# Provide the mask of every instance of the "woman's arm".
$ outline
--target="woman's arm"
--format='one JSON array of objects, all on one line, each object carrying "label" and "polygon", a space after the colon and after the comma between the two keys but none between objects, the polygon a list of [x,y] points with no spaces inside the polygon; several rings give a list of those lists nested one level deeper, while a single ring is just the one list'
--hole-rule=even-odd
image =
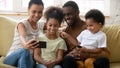
[{"label": "woman's arm", "polygon": [[19,23],[17,27],[19,35],[20,41],[22,45],[25,49],[29,49],[37,47],[32,45],[38,44],[36,43],[38,42],[31,43],[36,40],[32,40],[34,39],[27,41],[29,42],[26,42],[26,38],[27,36],[25,27],[23,23]]}]

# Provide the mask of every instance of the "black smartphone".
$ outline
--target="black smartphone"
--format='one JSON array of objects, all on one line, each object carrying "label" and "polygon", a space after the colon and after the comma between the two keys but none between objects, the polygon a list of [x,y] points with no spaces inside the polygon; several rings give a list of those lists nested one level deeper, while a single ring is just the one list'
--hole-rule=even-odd
[{"label": "black smartphone", "polygon": [[78,45],[78,46],[76,47],[81,48],[83,47]]},{"label": "black smartphone", "polygon": [[46,48],[46,42],[44,41],[39,41],[39,45],[38,48]]}]

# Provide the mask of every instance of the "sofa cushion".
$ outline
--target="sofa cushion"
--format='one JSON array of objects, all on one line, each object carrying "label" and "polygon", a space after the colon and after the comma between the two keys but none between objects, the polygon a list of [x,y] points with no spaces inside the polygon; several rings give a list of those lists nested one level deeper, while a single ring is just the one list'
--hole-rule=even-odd
[{"label": "sofa cushion", "polygon": [[120,62],[120,56],[119,52],[120,48],[120,25],[118,24],[108,24],[104,26],[102,30],[104,31],[102,32],[105,32],[107,36],[107,42],[108,48],[110,52],[111,56],[110,57],[110,62]]},{"label": "sofa cushion", "polygon": [[14,30],[15,26],[17,23],[15,22],[18,22],[10,18],[4,16],[0,16],[0,55],[5,56],[9,49],[12,44],[14,34]]},{"label": "sofa cushion", "polygon": [[9,65],[4,64],[0,64],[0,68],[17,68]]}]

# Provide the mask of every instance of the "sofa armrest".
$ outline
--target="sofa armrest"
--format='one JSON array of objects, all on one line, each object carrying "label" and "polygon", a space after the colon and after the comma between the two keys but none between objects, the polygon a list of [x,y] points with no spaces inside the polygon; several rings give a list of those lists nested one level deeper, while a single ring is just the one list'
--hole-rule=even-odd
[{"label": "sofa armrest", "polygon": [[5,64],[4,65],[4,61],[5,57],[3,56],[1,56],[0,59],[0,68],[16,68],[16,67]]},{"label": "sofa armrest", "polygon": [[8,65],[0,63],[0,68],[17,68],[9,65]]}]

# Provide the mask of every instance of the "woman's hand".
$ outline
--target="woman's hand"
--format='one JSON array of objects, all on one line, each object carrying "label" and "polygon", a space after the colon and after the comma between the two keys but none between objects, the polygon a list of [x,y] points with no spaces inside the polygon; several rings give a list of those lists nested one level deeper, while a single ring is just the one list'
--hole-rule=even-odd
[{"label": "woman's hand", "polygon": [[38,42],[33,39],[29,40],[27,43],[26,41],[25,48],[28,49],[33,49],[37,47],[38,46]]}]

